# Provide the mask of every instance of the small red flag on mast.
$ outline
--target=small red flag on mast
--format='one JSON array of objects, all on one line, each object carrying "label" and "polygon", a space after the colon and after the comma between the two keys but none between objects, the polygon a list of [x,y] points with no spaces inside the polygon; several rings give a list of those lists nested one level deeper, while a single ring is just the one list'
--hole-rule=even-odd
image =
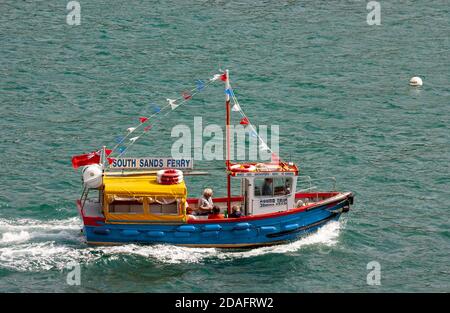
[{"label": "small red flag on mast", "polygon": [[188,100],[192,98],[192,95],[188,92],[186,91],[182,93],[183,98],[186,100]]},{"label": "small red flag on mast", "polygon": [[245,117],[241,119],[240,124],[243,125],[249,125],[249,121],[247,117]]}]

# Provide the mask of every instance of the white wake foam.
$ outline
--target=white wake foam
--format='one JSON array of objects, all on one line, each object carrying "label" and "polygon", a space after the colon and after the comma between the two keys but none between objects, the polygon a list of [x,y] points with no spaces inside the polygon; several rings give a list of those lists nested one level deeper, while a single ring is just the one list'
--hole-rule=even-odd
[{"label": "white wake foam", "polygon": [[44,221],[29,219],[17,219],[11,220],[0,218],[0,231],[6,230],[35,229],[56,230],[79,229],[82,225],[81,220],[77,217],[67,218],[69,219],[59,220],[54,220]]},{"label": "white wake foam", "polygon": [[0,238],[0,243],[20,242],[26,241],[27,240],[31,237],[29,233],[30,232],[24,231],[23,230],[19,232],[7,232],[3,233],[1,239]]},{"label": "white wake foam", "polygon": [[29,241],[38,239],[41,240],[55,240],[62,239],[77,240],[79,231],[82,227],[81,220],[76,217],[63,220],[57,220],[43,221],[28,219],[18,219],[14,220],[0,219],[0,245],[9,243]]}]

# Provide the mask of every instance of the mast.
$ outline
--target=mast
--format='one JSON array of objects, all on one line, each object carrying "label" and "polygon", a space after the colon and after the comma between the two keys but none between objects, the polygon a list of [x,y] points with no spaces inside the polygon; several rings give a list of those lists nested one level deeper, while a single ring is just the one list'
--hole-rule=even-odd
[{"label": "mast", "polygon": [[226,91],[231,89],[230,88],[229,77],[229,73],[228,68],[225,72],[226,76],[225,88],[226,100],[226,161],[227,183],[227,206],[228,214],[231,214],[231,178],[229,170],[230,170],[230,96],[229,92]]}]

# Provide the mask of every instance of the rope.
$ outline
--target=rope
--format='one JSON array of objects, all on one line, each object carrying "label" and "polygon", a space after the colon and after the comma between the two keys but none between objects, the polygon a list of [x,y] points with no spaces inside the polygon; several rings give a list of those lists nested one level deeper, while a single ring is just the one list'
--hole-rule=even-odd
[{"label": "rope", "polygon": [[273,151],[259,135],[255,128],[254,128],[252,124],[245,113],[243,112],[242,108],[239,103],[237,99],[231,86],[231,84],[229,88],[231,91],[231,96],[233,100],[233,103],[239,107],[239,112],[243,118],[247,119],[248,122],[249,120],[249,125],[254,134],[257,136],[258,140],[262,142],[267,148],[271,153],[275,153]]},{"label": "rope", "polygon": [[[202,81],[202,87],[200,88],[197,86],[189,91],[189,97],[182,96],[175,99],[164,106],[158,111],[148,116],[146,121],[136,125],[132,131],[127,133],[113,148],[110,154],[111,157],[118,147],[132,134],[136,132],[139,128],[147,123],[151,120],[153,125],[155,124],[153,118],[169,108],[171,108],[171,110],[165,113],[164,116],[181,106],[191,99],[191,98],[199,93],[204,89],[210,85],[215,82],[220,78],[221,74],[216,74],[206,82],[206,83]],[[117,159],[123,156],[131,146],[143,136],[147,131],[144,130],[140,135],[136,136],[136,139],[127,143],[124,147],[125,149],[116,157]],[[172,103],[177,105],[172,109]]]}]

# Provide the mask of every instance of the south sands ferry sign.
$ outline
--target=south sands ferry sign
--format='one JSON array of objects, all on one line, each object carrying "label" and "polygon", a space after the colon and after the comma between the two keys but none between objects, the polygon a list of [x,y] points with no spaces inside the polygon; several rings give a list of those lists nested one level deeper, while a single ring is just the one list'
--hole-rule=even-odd
[{"label": "south sands ferry sign", "polygon": [[159,169],[170,168],[182,170],[185,169],[193,169],[193,159],[180,159],[168,158],[148,157],[145,158],[124,158],[114,159],[110,165],[110,169]]}]

